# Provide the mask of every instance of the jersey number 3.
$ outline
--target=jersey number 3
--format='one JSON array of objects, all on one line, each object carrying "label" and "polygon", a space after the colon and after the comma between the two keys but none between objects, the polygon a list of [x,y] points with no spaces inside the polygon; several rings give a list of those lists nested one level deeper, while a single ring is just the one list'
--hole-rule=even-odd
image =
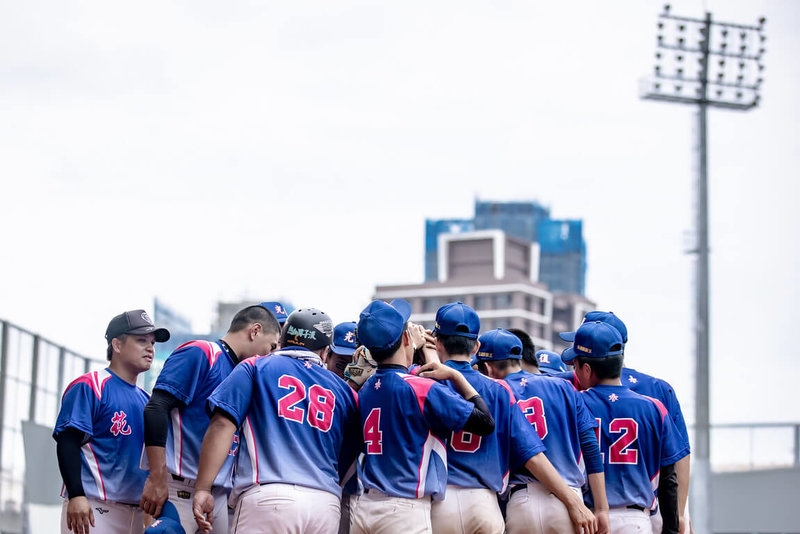
[{"label": "jersey number 3", "polygon": [[544,439],[548,432],[543,403],[540,397],[532,397],[528,399],[519,400],[518,403],[529,423],[533,425],[540,439]]},{"label": "jersey number 3", "polygon": [[[307,415],[308,424],[317,429],[326,432],[331,428],[335,406],[335,397],[333,392],[315,384],[308,389]],[[282,375],[278,381],[279,388],[292,390],[278,400],[278,413],[280,417],[302,424],[306,418],[306,410],[298,405],[306,399],[306,387],[299,379],[290,375]]]},{"label": "jersey number 3", "polygon": [[[635,445],[638,438],[638,424],[634,419],[628,418],[618,418],[612,420],[609,425],[609,434],[621,434],[621,436],[612,443],[609,448],[609,464],[638,464],[638,450]],[[599,444],[602,425],[601,419],[597,418],[598,427],[595,429]]]}]

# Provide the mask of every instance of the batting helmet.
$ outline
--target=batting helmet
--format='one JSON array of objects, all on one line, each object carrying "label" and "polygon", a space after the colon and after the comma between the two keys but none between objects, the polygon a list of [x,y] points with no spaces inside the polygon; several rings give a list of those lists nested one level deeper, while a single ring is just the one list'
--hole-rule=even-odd
[{"label": "batting helmet", "polygon": [[282,331],[281,340],[281,346],[300,346],[315,351],[330,344],[333,331],[333,324],[331,318],[320,310],[313,308],[302,308],[291,313],[288,317]]}]

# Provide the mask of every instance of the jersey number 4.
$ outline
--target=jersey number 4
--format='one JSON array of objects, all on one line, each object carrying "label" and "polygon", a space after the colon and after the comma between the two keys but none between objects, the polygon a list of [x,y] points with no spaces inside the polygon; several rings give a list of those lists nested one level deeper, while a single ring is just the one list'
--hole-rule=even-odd
[{"label": "jersey number 4", "polygon": [[[609,464],[638,464],[638,449],[635,444],[638,438],[638,424],[634,419],[628,418],[618,418],[612,420],[609,425],[609,434],[622,434],[609,446]],[[601,440],[601,434],[602,422],[600,418],[597,418],[598,427],[595,429],[599,444]]]},{"label": "jersey number 4", "polygon": [[381,408],[373,408],[366,419],[363,430],[364,438],[367,454],[378,455],[382,454],[382,432],[380,429],[380,424]]},{"label": "jersey number 4", "polygon": [[335,397],[333,392],[315,384],[308,389],[308,402],[304,403],[307,407],[307,419],[306,415],[306,409],[299,405],[306,399],[306,386],[298,379],[290,375],[282,375],[278,381],[279,388],[292,390],[278,400],[278,416],[302,424],[306,418],[309,425],[326,433],[331,428],[335,406]]}]

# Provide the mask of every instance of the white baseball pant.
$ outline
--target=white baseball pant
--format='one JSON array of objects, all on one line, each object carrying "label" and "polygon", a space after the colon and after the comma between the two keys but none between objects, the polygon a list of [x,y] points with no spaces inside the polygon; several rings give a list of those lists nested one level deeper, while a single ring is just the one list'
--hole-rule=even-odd
[{"label": "white baseball pant", "polygon": [[231,534],[281,533],[286,534],[334,534],[338,532],[340,517],[340,498],[327,491],[290,484],[273,483],[255,486],[244,492],[238,499],[231,529]]},{"label": "white baseball pant", "polygon": [[432,534],[431,517],[431,503],[430,498],[414,499],[388,496],[374,489],[370,489],[361,496],[351,496],[351,525],[350,534]]},{"label": "white baseball pant", "polygon": [[[144,522],[143,513],[139,506],[95,499],[87,498],[92,510],[95,526],[89,531],[105,534],[142,534],[144,530]],[[73,534],[67,529],[66,516],[68,500],[65,499],[62,506],[61,523],[61,534]]]},{"label": "white baseball pant", "polygon": [[650,517],[650,510],[641,510],[626,508],[612,508],[609,510],[610,530],[611,534],[652,534],[653,532]]},{"label": "white baseball pant", "polygon": [[[192,506],[193,502],[195,481],[191,479],[181,479],[170,476],[167,478],[168,490],[168,498],[175,506],[178,512],[181,524],[187,534],[194,534],[200,531],[194,517]],[[228,534],[228,527],[229,523],[227,505],[229,491],[220,487],[213,487],[211,492],[215,502],[214,509],[213,534]]]},{"label": "white baseball pant", "polygon": [[[531,482],[520,489],[512,488],[506,511],[506,530],[508,534],[522,533],[529,534],[559,534],[575,531],[566,507],[558,498],[539,482]],[[581,497],[582,495],[580,488],[569,488]]]},{"label": "white baseball pant", "polygon": [[433,530],[437,534],[504,534],[505,524],[498,504],[497,495],[494,491],[484,488],[466,488],[447,485],[444,501],[433,501],[431,505],[431,522]]}]

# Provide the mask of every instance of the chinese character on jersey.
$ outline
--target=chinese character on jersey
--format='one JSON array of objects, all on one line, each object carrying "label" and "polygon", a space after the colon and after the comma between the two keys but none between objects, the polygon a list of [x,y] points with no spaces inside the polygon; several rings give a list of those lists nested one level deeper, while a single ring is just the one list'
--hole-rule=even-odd
[{"label": "chinese character on jersey", "polygon": [[112,425],[110,429],[114,436],[118,436],[119,434],[126,435],[126,436],[131,434],[131,429],[126,420],[126,415],[124,411],[117,412],[115,411],[112,420]]}]

